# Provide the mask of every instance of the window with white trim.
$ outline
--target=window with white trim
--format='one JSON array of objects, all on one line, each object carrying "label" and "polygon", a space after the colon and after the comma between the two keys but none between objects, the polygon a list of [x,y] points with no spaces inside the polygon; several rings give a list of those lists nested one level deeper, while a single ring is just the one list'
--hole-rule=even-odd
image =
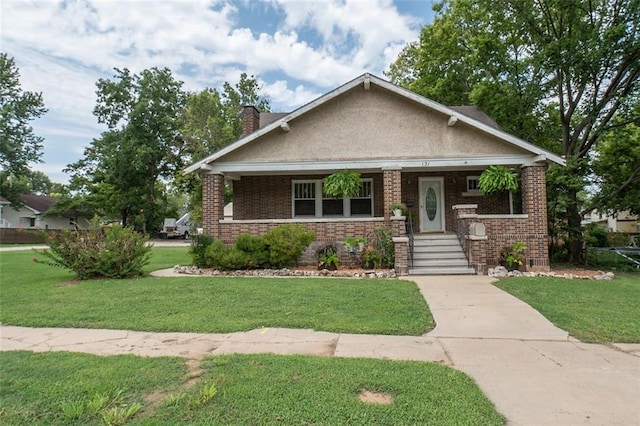
[{"label": "window with white trim", "polygon": [[323,190],[323,182],[320,178],[315,180],[294,180],[292,183],[292,217],[369,217],[373,216],[373,179],[362,179],[360,191],[357,196],[349,198],[337,199],[327,196]]},{"label": "window with white trim", "polygon": [[479,176],[467,176],[467,192],[469,193],[473,193],[480,194],[481,192],[479,186]]}]

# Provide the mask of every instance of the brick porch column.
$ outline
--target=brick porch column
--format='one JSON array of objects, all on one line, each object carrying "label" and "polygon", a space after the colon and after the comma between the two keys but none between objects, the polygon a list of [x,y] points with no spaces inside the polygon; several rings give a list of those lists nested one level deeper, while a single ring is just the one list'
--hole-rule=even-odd
[{"label": "brick porch column", "polygon": [[401,187],[401,168],[385,168],[383,171],[383,192],[385,225],[391,228],[390,217],[392,214],[391,210],[389,206],[393,203],[400,203],[402,194]]},{"label": "brick porch column", "polygon": [[548,242],[547,204],[546,191],[546,164],[535,164],[522,167],[522,183],[523,213],[528,215],[528,228],[526,245],[527,245],[525,266],[527,270],[549,271]]},{"label": "brick porch column", "polygon": [[202,212],[203,230],[204,234],[212,236],[215,238],[220,238],[219,221],[224,219],[224,177],[220,174],[216,174],[202,173],[202,197],[203,201]]},{"label": "brick porch column", "polygon": [[398,275],[408,275],[408,247],[409,239],[406,234],[405,217],[401,216],[399,217],[390,217],[392,238],[394,246],[395,260],[394,269]]}]

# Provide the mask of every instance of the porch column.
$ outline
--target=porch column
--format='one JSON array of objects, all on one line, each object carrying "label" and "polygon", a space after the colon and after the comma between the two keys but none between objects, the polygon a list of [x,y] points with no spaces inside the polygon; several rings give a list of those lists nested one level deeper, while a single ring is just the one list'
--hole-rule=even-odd
[{"label": "porch column", "polygon": [[402,194],[401,181],[401,168],[385,168],[383,171],[384,211],[385,225],[391,229],[390,217],[392,213],[390,207],[391,203],[400,203]]},{"label": "porch column", "polygon": [[224,177],[220,174],[216,174],[202,173],[202,197],[203,201],[202,212],[203,230],[204,234],[209,235],[215,238],[220,238],[219,221],[224,219]]},{"label": "porch column", "polygon": [[546,185],[546,164],[535,164],[522,167],[522,183],[523,213],[528,215],[528,232],[526,244],[527,245],[526,258],[526,269],[529,271],[533,270],[542,271],[550,271],[548,252],[548,233],[547,210]]}]

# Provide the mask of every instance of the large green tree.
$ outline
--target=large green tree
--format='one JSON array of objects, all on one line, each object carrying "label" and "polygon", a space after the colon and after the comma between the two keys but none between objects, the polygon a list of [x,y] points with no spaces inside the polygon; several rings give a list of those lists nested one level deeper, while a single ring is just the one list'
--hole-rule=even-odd
[{"label": "large green tree", "polygon": [[581,206],[579,194],[586,183],[591,155],[605,134],[639,120],[635,113],[618,120],[619,115],[638,94],[640,69],[640,3],[635,0],[452,0],[437,3],[434,23],[423,28],[420,43],[407,46],[387,74],[393,81],[446,104],[468,103],[480,105],[506,130],[565,156],[569,165],[566,169],[550,174],[557,177],[557,184],[566,185],[563,197],[562,220],[566,225],[570,260],[579,260],[581,245],[580,212]]},{"label": "large green tree", "polygon": [[47,110],[44,106],[42,95],[38,93],[22,90],[19,72],[14,60],[5,53],[0,52],[0,168],[0,195],[11,201],[16,206],[21,204],[18,191],[12,189],[14,182],[23,178],[29,178],[29,162],[39,162],[42,154],[43,138],[36,135],[29,123],[45,114]]},{"label": "large green tree", "polygon": [[[597,192],[587,207],[589,209],[594,206],[603,211],[613,212],[630,211],[634,214],[640,215],[640,122],[627,122],[626,114],[621,114],[616,121],[626,124],[606,133],[597,147],[593,162],[593,170],[596,182]],[[640,111],[640,101],[634,108]]]},{"label": "large green tree", "polygon": [[185,105],[186,95],[182,89],[182,82],[176,80],[169,69],[152,68],[133,75],[128,69],[118,70],[112,79],[100,79],[97,83],[97,101],[94,112],[99,122],[107,125],[108,130],[86,147],[83,159],[68,166],[66,170],[71,173],[71,187],[95,207],[109,215],[119,217],[123,225],[140,225],[144,231],[159,228],[163,216],[160,178],[170,179],[183,164],[184,143],[180,135],[180,115]]},{"label": "large green tree", "polygon": [[[216,152],[220,149],[239,139],[242,132],[242,107],[246,105],[252,105],[262,112],[268,112],[270,107],[268,98],[260,93],[261,89],[255,78],[242,72],[239,81],[234,86],[225,81],[222,92],[209,88],[197,93],[190,93],[181,117],[181,136],[184,142],[184,156],[185,166],[190,164]],[[192,212],[192,219],[197,221],[200,217],[202,198],[202,190],[200,178],[196,174],[184,175],[180,173],[176,176],[175,187],[191,194],[190,208]]]}]

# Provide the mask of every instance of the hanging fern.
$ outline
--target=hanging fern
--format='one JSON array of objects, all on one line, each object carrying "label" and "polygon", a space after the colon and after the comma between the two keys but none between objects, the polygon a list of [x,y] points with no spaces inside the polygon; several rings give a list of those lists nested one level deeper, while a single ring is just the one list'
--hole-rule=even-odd
[{"label": "hanging fern", "polygon": [[323,182],[324,184],[324,193],[329,196],[335,198],[355,197],[360,193],[361,181],[359,173],[347,170],[343,170],[334,173],[325,178]]},{"label": "hanging fern", "polygon": [[516,173],[503,166],[491,165],[480,175],[478,183],[479,189],[486,194],[492,194],[503,191],[515,192],[518,188],[518,182]]}]

